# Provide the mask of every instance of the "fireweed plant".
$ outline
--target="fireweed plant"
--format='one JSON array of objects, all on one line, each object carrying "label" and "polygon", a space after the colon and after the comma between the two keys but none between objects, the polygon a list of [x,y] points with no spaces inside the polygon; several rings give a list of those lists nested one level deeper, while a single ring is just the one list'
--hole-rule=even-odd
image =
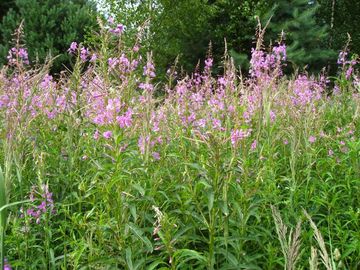
[{"label": "fireweed plant", "polygon": [[286,45],[281,43],[267,50],[263,47],[260,40],[252,52],[249,76],[240,76],[231,59],[225,55],[222,76],[212,76],[213,59],[208,55],[203,69],[180,78],[172,67],[168,74],[170,82],[164,86],[155,83],[156,69],[150,52],[145,56],[141,49],[141,32],[130,47],[127,43],[125,27],[111,19],[106,23],[102,23],[97,45],[89,49],[75,40],[68,49],[74,60],[73,72],[65,71],[55,80],[48,72],[51,62],[39,67],[33,65],[19,39],[9,52],[8,63],[0,72],[0,111],[1,143],[0,208],[7,207],[7,212],[1,212],[3,266],[7,269],[131,269],[358,269],[360,260],[359,220],[360,168],[360,84],[356,58],[349,58],[348,52],[341,52],[339,58],[339,79],[347,81],[331,88],[326,75],[317,76],[301,73],[286,77],[281,73],[286,61]]}]

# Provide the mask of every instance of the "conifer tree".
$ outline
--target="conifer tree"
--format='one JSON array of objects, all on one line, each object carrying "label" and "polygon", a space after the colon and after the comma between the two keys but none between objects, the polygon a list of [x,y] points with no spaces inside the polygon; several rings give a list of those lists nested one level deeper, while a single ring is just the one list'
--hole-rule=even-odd
[{"label": "conifer tree", "polygon": [[16,0],[7,12],[0,23],[0,64],[6,63],[6,57],[9,49],[12,45],[12,35],[23,19],[24,21],[24,41],[29,53],[29,59],[38,59],[42,63],[48,55],[55,56],[60,55],[56,58],[51,72],[58,72],[63,69],[63,65],[68,65],[70,59],[66,52],[69,46],[72,41],[83,41],[86,33],[87,29],[96,27],[96,22],[95,7],[85,0]]},{"label": "conifer tree", "polygon": [[319,70],[326,65],[328,60],[333,57],[335,53],[326,46],[326,42],[328,35],[328,25],[318,23],[316,19],[316,13],[319,6],[315,1],[303,0],[282,0],[280,1],[275,1],[273,9],[270,13],[272,15],[266,37],[271,38],[272,42],[277,42],[283,30],[285,34],[285,42],[287,46],[287,52],[288,60],[293,68],[304,68],[306,64],[308,70]]}]

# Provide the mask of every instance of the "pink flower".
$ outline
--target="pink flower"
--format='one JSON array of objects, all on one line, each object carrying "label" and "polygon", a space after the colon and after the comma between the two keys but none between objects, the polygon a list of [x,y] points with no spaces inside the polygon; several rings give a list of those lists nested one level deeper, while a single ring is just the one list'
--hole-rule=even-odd
[{"label": "pink flower", "polygon": [[257,147],[257,140],[254,140],[251,145],[251,150],[254,151]]},{"label": "pink flower", "polygon": [[331,156],[329,157],[333,156],[334,153],[332,149],[329,149],[328,154],[328,156]]},{"label": "pink flower", "polygon": [[4,260],[4,270],[12,270],[12,269],[6,258]]},{"label": "pink flower", "polygon": [[97,140],[99,139],[99,132],[100,131],[96,130],[93,136],[94,139]]},{"label": "pink flower", "polygon": [[235,130],[231,131],[231,141],[232,145],[236,145],[238,142],[239,141],[250,136],[251,132],[251,130],[244,130],[240,129],[242,130]]},{"label": "pink flower", "polygon": [[210,69],[213,65],[213,59],[211,58],[207,58],[205,61],[205,69]]},{"label": "pink flower", "polygon": [[114,23],[114,19],[111,15],[108,19],[108,23],[111,25],[115,24]]},{"label": "pink flower", "polygon": [[115,27],[117,28],[113,28],[109,30],[109,32],[115,35],[121,35],[123,32],[125,27],[123,26],[125,25],[119,24]]},{"label": "pink flower", "polygon": [[143,136],[140,136],[138,142],[138,146],[140,150],[140,151],[143,155],[145,152],[146,146],[146,142],[147,144],[150,140],[150,137],[148,136],[144,138]]},{"label": "pink flower", "polygon": [[75,53],[78,47],[78,46],[77,42],[72,42],[68,50],[69,53],[71,54]]},{"label": "pink flower", "polygon": [[95,62],[97,59],[97,54],[95,53],[93,54],[92,55],[90,61],[91,62]]},{"label": "pink flower", "polygon": [[144,70],[143,75],[145,76],[149,76],[147,77],[154,78],[156,76],[155,72],[155,68],[154,64],[150,61],[148,61],[146,65],[143,68],[143,72]]},{"label": "pink flower", "polygon": [[337,62],[337,64],[341,65],[345,63],[346,59],[347,53],[346,51],[340,51]]},{"label": "pink flower", "polygon": [[213,120],[212,118],[213,129],[221,130],[221,120],[214,118]]},{"label": "pink flower", "polygon": [[106,131],[103,133],[103,137],[106,139],[110,139],[112,136],[112,132],[110,131]]},{"label": "pink flower", "polygon": [[[53,214],[55,213],[54,204],[54,202],[52,196],[53,195],[49,190],[48,185],[42,185],[40,189],[36,186],[32,186],[31,191],[29,195],[30,200],[34,202],[35,200],[35,196],[40,199],[41,199],[41,203],[33,207],[26,210],[22,217],[28,216],[30,219],[30,221],[35,220],[37,224],[39,224],[41,220],[41,218],[45,213],[49,212]],[[21,210],[24,211],[24,209]]]},{"label": "pink flower", "polygon": [[315,143],[316,139],[316,137],[312,136],[310,136],[308,140],[309,140],[310,143]]},{"label": "pink flower", "polygon": [[140,83],[139,86],[139,88],[144,90],[147,91],[151,92],[154,88],[154,86],[150,83]]},{"label": "pink flower", "polygon": [[138,52],[140,48],[138,45],[135,45],[133,48],[134,53],[135,52]]},{"label": "pink flower", "polygon": [[276,115],[271,109],[270,114],[270,121],[273,123],[274,122],[276,118]]},{"label": "pink flower", "polygon": [[286,61],[286,56],[287,58],[286,51],[286,45],[282,44],[284,45],[275,46],[273,49],[273,52],[278,60],[281,60]]},{"label": "pink flower", "polygon": [[160,154],[157,152],[153,152],[152,155],[155,160],[160,160]]},{"label": "pink flower", "polygon": [[84,62],[86,61],[89,54],[89,50],[87,48],[83,47],[82,47],[80,51],[80,57],[83,62]]},{"label": "pink flower", "polygon": [[289,143],[287,139],[286,139],[284,140],[283,141],[284,145],[288,145],[288,143]]},{"label": "pink flower", "polygon": [[227,81],[226,80],[224,77],[220,77],[218,80],[218,83],[221,85],[226,86]]},{"label": "pink flower", "polygon": [[117,117],[117,121],[120,127],[121,128],[130,127],[132,124],[132,115],[133,113],[131,109],[129,109],[124,115],[120,116]]},{"label": "pink flower", "polygon": [[107,60],[110,69],[114,69],[119,62],[120,61],[116,58],[109,58],[108,61]]}]

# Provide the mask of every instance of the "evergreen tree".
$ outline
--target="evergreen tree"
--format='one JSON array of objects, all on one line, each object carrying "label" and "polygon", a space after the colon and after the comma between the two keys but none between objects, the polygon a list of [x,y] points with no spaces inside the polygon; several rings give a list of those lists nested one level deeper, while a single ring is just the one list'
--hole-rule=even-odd
[{"label": "evergreen tree", "polygon": [[[287,52],[288,60],[293,68],[299,68],[301,69],[307,65],[307,69],[312,71],[319,70],[326,65],[328,60],[334,56],[334,52],[326,46],[326,41],[329,34],[327,25],[318,23],[316,19],[316,13],[319,7],[319,6],[315,1],[303,0],[294,0],[290,1],[286,0],[281,1],[274,1],[275,3],[271,12],[272,17],[268,29],[266,37],[271,38],[273,43],[274,42],[278,41],[283,30],[285,34],[285,42],[287,46]],[[268,18],[271,16],[265,16]]]},{"label": "evergreen tree", "polygon": [[96,27],[95,7],[85,0],[16,0],[15,5],[11,7],[3,18],[0,27],[0,33],[2,44],[0,44],[0,64],[6,63],[6,56],[10,47],[12,46],[12,34],[19,25],[22,20],[24,20],[24,41],[29,52],[29,58],[33,60],[38,59],[42,63],[48,55],[55,56],[60,55],[56,58],[51,72],[58,72],[63,69],[62,65],[69,66],[69,62],[70,58],[67,53],[67,49],[72,41],[83,41],[87,30]]},{"label": "evergreen tree", "polygon": [[2,19],[6,14],[10,8],[14,8],[16,7],[15,2],[15,0],[1,0],[0,3],[0,21],[2,21]]}]

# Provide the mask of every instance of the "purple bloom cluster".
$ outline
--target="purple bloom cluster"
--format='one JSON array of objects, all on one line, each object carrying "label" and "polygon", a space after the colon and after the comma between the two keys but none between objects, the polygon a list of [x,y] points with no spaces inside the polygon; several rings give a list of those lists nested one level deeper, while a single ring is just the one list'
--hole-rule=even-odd
[{"label": "purple bloom cluster", "polygon": [[144,76],[149,76],[147,77],[154,78],[156,76],[155,72],[155,68],[154,64],[150,61],[148,61],[146,65],[143,68],[144,72],[143,73]]},{"label": "purple bloom cluster", "polygon": [[[241,130],[236,129],[231,131],[231,141],[232,145],[236,146],[238,142],[250,136],[251,134],[251,130],[245,130],[239,129]],[[255,146],[256,148],[256,145]]]},{"label": "purple bloom cluster", "polygon": [[30,193],[29,198],[31,202],[35,204],[36,201],[40,201],[40,204],[38,204],[33,207],[29,208],[25,211],[22,209],[23,214],[21,215],[24,217],[28,217],[30,221],[36,220],[35,221],[38,225],[41,221],[41,218],[46,215],[49,214],[54,214],[55,212],[54,202],[52,197],[52,193],[50,192],[49,191],[48,185],[43,184],[40,188],[36,186],[33,186]]},{"label": "purple bloom cluster", "polygon": [[109,32],[115,35],[121,35],[123,33],[124,29],[124,25],[120,24],[117,24],[116,27],[110,29]]},{"label": "purple bloom cluster", "polygon": [[68,50],[69,53],[72,54],[73,54],[77,51],[78,47],[78,46],[77,42],[72,42],[70,45],[69,49]]},{"label": "purple bloom cluster", "polygon": [[291,97],[293,104],[296,105],[304,106],[308,104],[313,104],[314,101],[319,100],[322,96],[323,91],[324,93],[324,87],[322,83],[323,82],[316,81],[316,80],[305,75],[299,75],[294,81],[290,83],[289,88],[293,90],[293,94]]},{"label": "purple bloom cluster", "polygon": [[83,46],[77,44],[75,41],[71,43],[69,49],[67,50],[69,54],[76,54],[76,52],[80,51],[80,58],[82,62],[85,62],[89,60],[91,62],[95,62],[97,59],[97,54],[95,53],[91,54],[90,50],[87,48]]},{"label": "purple bloom cluster", "polygon": [[29,64],[28,53],[26,49],[24,48],[16,48],[14,47],[9,50],[7,58],[10,65],[15,65],[15,62],[16,64],[18,60],[21,60],[23,63],[28,65]]},{"label": "purple bloom cluster", "polygon": [[3,260],[5,261],[4,266],[4,270],[12,270],[11,266],[8,262],[6,258]]},{"label": "purple bloom cluster", "polygon": [[267,53],[262,50],[252,49],[252,54],[250,62],[250,76],[254,78],[265,80],[266,82],[274,76],[278,76],[282,74],[281,68],[282,62],[286,61],[286,45],[280,45],[275,47],[274,46],[272,53]]},{"label": "purple bloom cluster", "polygon": [[115,22],[114,18],[110,16],[107,21],[110,27],[109,32],[115,35],[119,36],[124,32],[125,28],[126,27],[122,24],[115,24]]},{"label": "purple bloom cluster", "polygon": [[345,75],[346,80],[349,80],[353,74],[355,65],[358,64],[358,60],[355,58],[354,58],[350,60],[347,59],[348,53],[346,50],[344,50],[339,53],[339,54],[337,62],[341,67],[341,68]]},{"label": "purple bloom cluster", "polygon": [[45,74],[42,80],[38,84],[35,89],[32,84],[31,77],[26,74],[26,75],[14,73],[11,78],[3,77],[1,79],[6,91],[0,93],[0,109],[6,109],[6,114],[9,115],[13,114],[27,119],[26,121],[30,121],[30,118],[33,118],[39,115],[45,115],[50,119],[52,119],[63,112],[68,108],[68,101],[66,97],[69,96],[69,89],[65,88],[60,90],[61,86],[56,83],[51,75]]}]

